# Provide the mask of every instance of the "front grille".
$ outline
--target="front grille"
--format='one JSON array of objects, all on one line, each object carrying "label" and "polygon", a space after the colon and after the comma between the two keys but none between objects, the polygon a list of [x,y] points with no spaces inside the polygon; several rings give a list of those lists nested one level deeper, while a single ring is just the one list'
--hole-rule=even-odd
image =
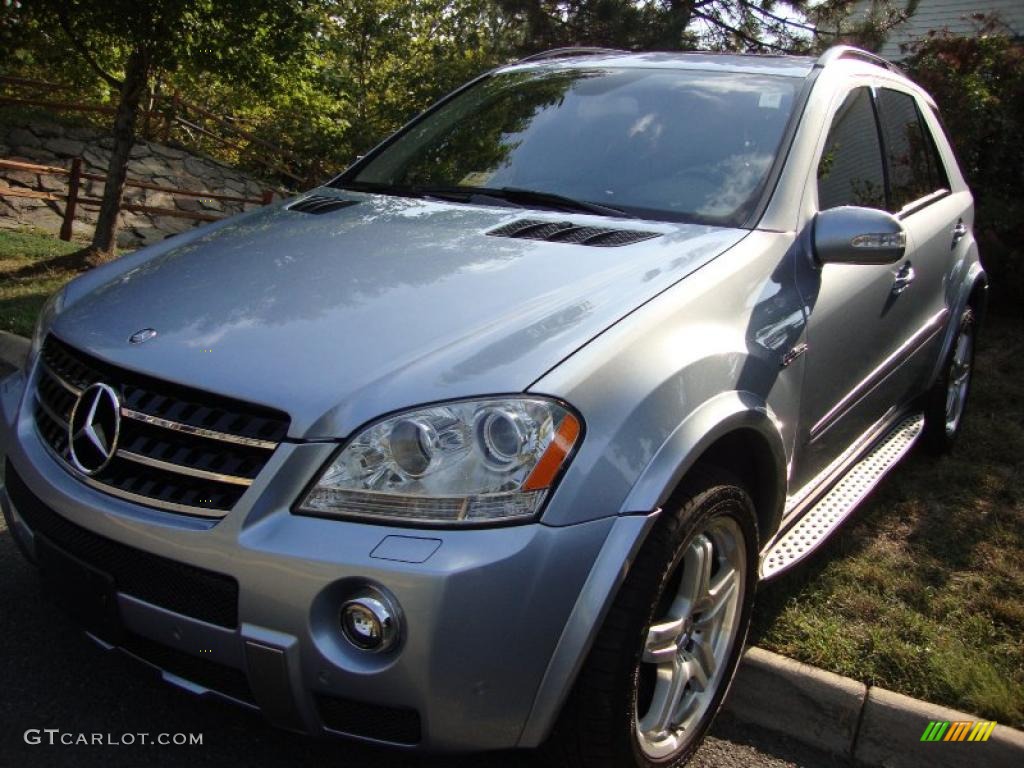
[{"label": "front grille", "polygon": [[[52,335],[44,342],[37,376],[35,419],[41,437],[76,475],[89,484],[112,495],[155,508],[205,517],[221,517],[230,511],[257,476],[280,441],[286,436],[290,421],[283,413],[165,382],[112,366],[72,348]],[[118,393],[121,405],[120,433],[115,457],[95,475],[86,476],[74,471],[70,463],[67,426],[81,391],[98,381],[108,385]]]},{"label": "front grille", "polygon": [[238,584],[233,578],[142,551],[91,532],[62,517],[47,506],[26,486],[8,460],[5,469],[5,483],[12,503],[31,530],[42,535],[67,552],[94,568],[112,576],[118,591],[171,611],[227,628],[235,628],[238,624]]},{"label": "front grille", "polygon": [[319,715],[325,727],[344,734],[363,737],[391,743],[410,745],[417,744],[421,738],[421,726],[419,713],[413,709],[384,706],[317,693],[315,699]]},{"label": "front grille", "polygon": [[240,670],[206,659],[200,658],[151,640],[131,632],[126,632],[120,646],[132,655],[161,669],[191,682],[249,704],[253,704],[253,697],[245,673]]}]

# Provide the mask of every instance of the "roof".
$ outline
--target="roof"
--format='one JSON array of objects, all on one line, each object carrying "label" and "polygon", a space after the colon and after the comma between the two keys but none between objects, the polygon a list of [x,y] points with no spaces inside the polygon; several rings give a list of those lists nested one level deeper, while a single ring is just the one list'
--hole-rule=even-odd
[{"label": "roof", "polygon": [[563,56],[553,51],[546,56],[525,60],[503,67],[502,71],[525,68],[577,68],[581,66],[603,68],[643,68],[718,71],[803,78],[810,74],[817,60],[813,57],[764,54],[733,54],[706,52],[655,52],[637,53],[622,51],[605,51],[573,55],[567,50]]}]

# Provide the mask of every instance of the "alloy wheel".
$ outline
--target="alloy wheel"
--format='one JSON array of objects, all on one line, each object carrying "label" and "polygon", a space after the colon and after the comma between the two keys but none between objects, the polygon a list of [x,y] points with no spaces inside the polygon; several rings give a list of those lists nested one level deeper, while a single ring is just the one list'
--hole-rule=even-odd
[{"label": "alloy wheel", "polygon": [[974,344],[973,325],[967,324],[961,329],[957,339],[948,379],[945,419],[945,431],[948,436],[952,436],[957,432],[966,403],[970,380]]},{"label": "alloy wheel", "polygon": [[711,520],[689,540],[659,606],[662,611],[647,628],[636,683],[634,720],[638,744],[647,757],[656,760],[670,756],[686,746],[697,734],[697,725],[709,708],[722,680],[730,653],[738,633],[746,583],[747,558],[745,541],[739,525],[732,517],[722,516]]}]

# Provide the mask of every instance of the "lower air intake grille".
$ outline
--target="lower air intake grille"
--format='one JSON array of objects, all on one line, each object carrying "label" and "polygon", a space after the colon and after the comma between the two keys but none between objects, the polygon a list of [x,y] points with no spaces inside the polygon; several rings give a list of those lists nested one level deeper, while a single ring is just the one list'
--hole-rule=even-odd
[{"label": "lower air intake grille", "polygon": [[419,713],[412,709],[389,707],[341,698],[317,693],[315,698],[318,711],[325,727],[341,733],[398,744],[413,745],[421,740],[421,726]]},{"label": "lower air intake grille", "polygon": [[24,483],[8,460],[5,469],[5,483],[12,503],[32,531],[39,533],[78,559],[111,576],[118,591],[169,610],[227,628],[237,628],[238,584],[233,578],[178,562],[136,549],[91,532],[65,519],[44,504]]},{"label": "lower air intake grille", "polygon": [[524,219],[506,224],[487,233],[492,236],[566,243],[602,247],[614,247],[627,245],[658,237],[661,233],[640,231],[615,229],[576,225],[570,222],[556,222],[540,220]]}]

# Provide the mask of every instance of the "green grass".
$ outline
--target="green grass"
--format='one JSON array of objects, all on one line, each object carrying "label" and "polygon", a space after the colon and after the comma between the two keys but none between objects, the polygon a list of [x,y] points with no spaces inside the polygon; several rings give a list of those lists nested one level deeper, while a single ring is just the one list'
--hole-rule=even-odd
[{"label": "green grass", "polygon": [[[31,336],[38,313],[42,305],[51,294],[78,273],[63,266],[48,267],[47,263],[57,257],[70,253],[83,247],[83,242],[65,242],[47,233],[30,230],[0,230],[0,329],[25,336]],[[36,273],[28,276],[19,276],[18,272],[33,267],[40,267]]]},{"label": "green grass", "polygon": [[[753,643],[825,669],[1017,727],[1024,725],[1024,385],[1024,323],[994,319],[983,329],[972,398],[962,438],[952,456],[936,459],[914,453],[885,480],[871,498],[825,547],[807,563],[761,590],[752,633]],[[81,247],[42,233],[0,231],[0,328],[30,336],[36,315],[46,297],[76,273],[63,267],[45,268],[48,261]],[[30,265],[42,266],[34,276],[18,278],[13,274]]]},{"label": "green grass", "polygon": [[1024,323],[995,318],[983,329],[970,405],[960,440],[952,455],[935,460],[917,451],[893,471],[856,514],[811,561],[763,588],[755,614],[752,642],[777,652],[847,676],[1014,726],[1024,726],[1024,396]]}]

